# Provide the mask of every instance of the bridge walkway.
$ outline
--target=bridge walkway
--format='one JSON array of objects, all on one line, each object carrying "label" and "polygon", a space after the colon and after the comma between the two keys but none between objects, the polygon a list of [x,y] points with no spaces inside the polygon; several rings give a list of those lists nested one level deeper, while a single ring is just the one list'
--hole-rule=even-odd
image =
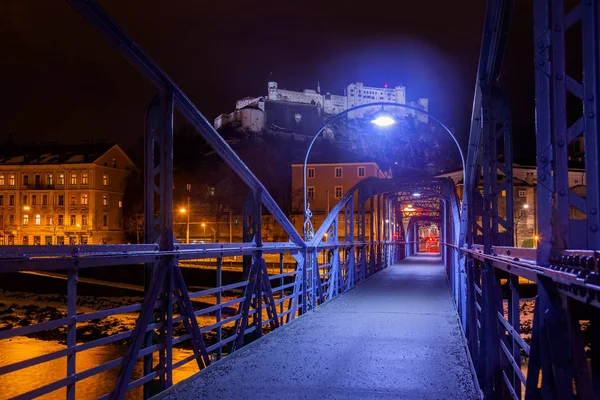
[{"label": "bridge walkway", "polygon": [[430,255],[418,254],[376,274],[353,290],[336,298],[293,322],[267,335],[168,391],[163,395],[170,400],[201,399],[455,399],[479,399],[472,376],[464,339],[440,258]]}]

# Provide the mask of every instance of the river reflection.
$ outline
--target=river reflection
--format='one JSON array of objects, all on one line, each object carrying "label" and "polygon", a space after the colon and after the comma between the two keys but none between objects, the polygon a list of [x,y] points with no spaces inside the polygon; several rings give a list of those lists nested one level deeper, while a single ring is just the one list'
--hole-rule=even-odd
[{"label": "river reflection", "polygon": [[[0,399],[8,399],[66,377],[66,356],[58,359],[0,376]],[[42,355],[65,348],[65,346],[53,341],[46,341],[22,337],[18,337],[11,340],[0,340],[0,365],[3,366]],[[76,399],[95,399],[111,391],[119,371],[118,367],[76,383]],[[77,354],[76,368],[78,373],[123,356],[126,349],[120,346],[108,345],[91,349]],[[173,372],[173,379],[174,383],[186,378],[198,371],[198,366],[193,360]],[[38,398],[43,399],[65,399],[67,389],[63,388]],[[192,354],[192,350],[173,349],[173,359],[174,363]],[[137,399],[142,398],[142,388],[140,387],[128,393],[125,399]],[[142,373],[141,361],[136,364],[133,376],[134,380],[141,377]]]}]

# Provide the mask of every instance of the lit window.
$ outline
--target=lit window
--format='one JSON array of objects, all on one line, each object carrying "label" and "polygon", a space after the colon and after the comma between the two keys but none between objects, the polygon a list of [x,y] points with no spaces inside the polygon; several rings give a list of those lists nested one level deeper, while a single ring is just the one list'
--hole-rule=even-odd
[{"label": "lit window", "polygon": [[82,174],[82,185],[88,185],[89,181],[88,174]]},{"label": "lit window", "polygon": [[76,196],[77,195],[73,194],[72,193],[70,203],[71,205],[75,205],[77,204],[76,201]]},{"label": "lit window", "polygon": [[335,186],[335,198],[338,199],[342,198],[343,196],[343,187],[341,186]]},{"label": "lit window", "polygon": [[14,206],[15,204],[15,197],[14,195],[10,195],[9,198],[9,205]]},{"label": "lit window", "polygon": [[215,187],[211,187],[213,186],[209,187],[209,195],[211,196],[215,196]]},{"label": "lit window", "polygon": [[76,185],[77,183],[77,178],[76,174],[71,174],[70,184],[72,185]]},{"label": "lit window", "polygon": [[82,194],[81,199],[81,204],[83,205],[87,205],[88,203],[88,195],[86,194]]},{"label": "lit window", "polygon": [[76,225],[76,215],[71,215],[70,218],[70,225]]},{"label": "lit window", "polygon": [[41,223],[41,218],[40,214],[36,214],[35,217],[35,225],[39,226]]},{"label": "lit window", "polygon": [[64,195],[59,195],[58,198],[58,205],[62,206],[63,204],[64,206]]},{"label": "lit window", "polygon": [[26,226],[27,226],[29,222],[29,218],[28,215],[24,215],[23,218],[23,225]]},{"label": "lit window", "polygon": [[58,179],[58,185],[64,185],[65,179],[64,174],[60,173],[62,174],[59,174]]},{"label": "lit window", "polygon": [[52,216],[47,214],[45,218],[46,220],[46,225],[49,226],[52,224]]},{"label": "lit window", "polygon": [[315,188],[313,187],[308,187],[307,190],[307,197],[311,199],[314,199],[315,193]]},{"label": "lit window", "polygon": [[521,197],[526,197],[526,190],[519,190],[518,194],[520,198]]},{"label": "lit window", "polygon": [[14,175],[10,175],[9,178],[9,185],[11,186],[15,186],[15,177]]},{"label": "lit window", "polygon": [[365,177],[365,167],[358,167],[358,177]]},{"label": "lit window", "polygon": [[336,167],[335,170],[335,177],[337,178],[341,178],[342,176],[342,167]]},{"label": "lit window", "polygon": [[315,178],[315,169],[313,168],[308,168],[307,174],[308,178]]},{"label": "lit window", "polygon": [[506,197],[506,190],[502,190],[501,193],[501,197]]},{"label": "lit window", "polygon": [[48,174],[47,177],[47,185],[51,186],[53,183],[53,178],[52,174]]},{"label": "lit window", "polygon": [[88,216],[86,215],[82,215],[82,221],[81,225],[83,226],[87,226],[88,224]]},{"label": "lit window", "polygon": [[103,195],[103,206],[107,206],[108,204],[108,199],[107,195]]},{"label": "lit window", "polygon": [[108,226],[108,217],[107,215],[103,215],[103,225],[104,227]]},{"label": "lit window", "polygon": [[29,243],[28,236],[23,236],[23,245],[28,245]]},{"label": "lit window", "polygon": [[58,221],[57,221],[59,226],[63,226],[64,224],[64,215],[58,215]]},{"label": "lit window", "polygon": [[107,174],[104,174],[103,177],[103,184],[104,186],[108,186],[109,180],[109,178]]},{"label": "lit window", "polygon": [[4,186],[5,184],[5,180],[4,175],[0,175],[0,186]]},{"label": "lit window", "polygon": [[118,203],[118,207],[121,208],[122,208],[122,201],[119,200]]}]

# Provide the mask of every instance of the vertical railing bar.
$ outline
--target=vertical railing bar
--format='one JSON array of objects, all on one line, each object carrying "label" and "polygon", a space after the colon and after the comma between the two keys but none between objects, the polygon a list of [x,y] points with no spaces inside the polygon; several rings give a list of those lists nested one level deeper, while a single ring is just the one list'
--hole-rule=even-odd
[{"label": "vertical railing bar", "polygon": [[[220,288],[222,285],[222,272],[223,258],[218,256],[217,260],[216,283],[216,287]],[[216,323],[219,324],[216,331],[217,337],[217,342],[220,343],[222,342],[222,328],[220,324],[222,317],[222,310],[220,307],[216,312]],[[222,302],[222,293],[223,292],[219,291],[215,293],[216,299],[216,305],[219,306]],[[222,357],[222,346],[219,346],[216,353],[217,360],[220,360]]]},{"label": "vertical railing bar", "polygon": [[[166,372],[165,387],[168,388],[172,386],[173,382],[173,326],[173,295],[174,289],[173,268],[180,268],[174,264],[169,264],[165,284],[166,300],[165,304],[166,310],[165,317],[166,315],[166,334],[165,363],[164,367]],[[181,290],[186,290],[185,288],[181,288]]]},{"label": "vertical railing bar", "polygon": [[[68,270],[67,302],[67,317],[76,317],[77,293],[78,271],[77,267]],[[75,318],[72,323],[68,325],[67,340],[67,348],[73,348],[76,346],[76,327],[77,323]],[[76,375],[76,356],[77,352],[73,352],[67,356],[67,378]],[[76,382],[74,381],[67,386],[67,400],[74,400],[76,397]]]},{"label": "vertical railing bar", "polygon": [[[284,260],[285,254],[280,252],[279,257],[279,273],[282,274],[284,273]],[[284,325],[284,319],[283,315],[284,309],[284,301],[281,301],[280,306],[280,325]],[[284,299],[285,295],[285,290],[282,288],[280,291],[280,298]],[[284,279],[283,275],[280,279],[280,286],[282,287],[284,284]]]}]

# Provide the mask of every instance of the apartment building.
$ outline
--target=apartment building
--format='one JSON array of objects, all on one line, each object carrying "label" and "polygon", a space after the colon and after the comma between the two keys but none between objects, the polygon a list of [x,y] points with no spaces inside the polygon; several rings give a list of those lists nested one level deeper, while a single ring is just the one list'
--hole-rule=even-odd
[{"label": "apartment building", "polygon": [[[307,201],[313,214],[312,223],[316,228],[322,223],[330,211],[349,190],[359,182],[368,177],[391,178],[391,171],[381,169],[375,161],[363,162],[327,163],[319,163],[307,164]],[[302,232],[303,220],[303,164],[292,164],[292,208],[300,218],[293,218],[293,222],[298,232]],[[343,214],[340,218],[340,229],[343,229]],[[370,204],[366,204],[366,211],[370,214]],[[355,197],[355,210],[357,210],[357,201]],[[367,235],[371,234],[368,230],[369,222],[367,225]],[[370,215],[367,215],[367,222],[370,220]]]},{"label": "apartment building", "polygon": [[117,145],[101,144],[68,146],[28,146],[12,148],[10,154],[0,155],[0,245],[52,245],[75,244],[111,244],[124,242],[123,217],[123,197],[128,176],[135,167],[132,161]]}]

